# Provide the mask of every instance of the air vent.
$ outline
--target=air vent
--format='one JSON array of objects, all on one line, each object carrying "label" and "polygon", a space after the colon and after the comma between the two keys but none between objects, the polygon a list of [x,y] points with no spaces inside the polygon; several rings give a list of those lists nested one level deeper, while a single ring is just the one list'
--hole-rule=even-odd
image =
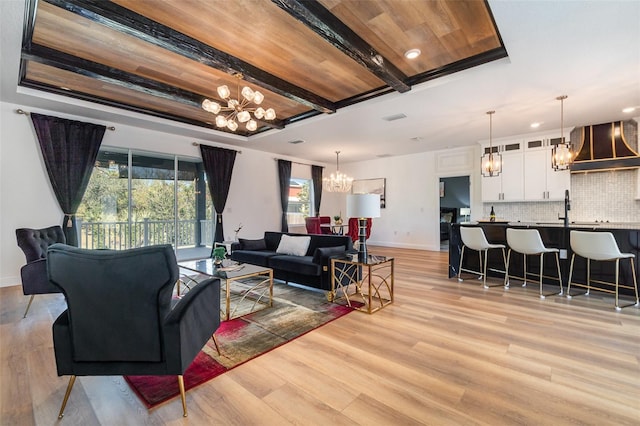
[{"label": "air vent", "polygon": [[287,143],[294,144],[298,144],[303,143],[306,141],[298,139],[300,140],[292,140]]},{"label": "air vent", "polygon": [[381,158],[385,158],[393,156],[390,154],[379,154],[381,155],[377,155],[376,157]]},{"label": "air vent", "polygon": [[419,136],[417,137],[413,137],[409,139],[413,141],[415,142],[419,142],[424,140],[424,138]]},{"label": "air vent", "polygon": [[386,121],[393,121],[406,118],[407,117],[404,113],[400,113],[398,114],[392,115],[381,118]]},{"label": "air vent", "polygon": [[506,144],[504,147],[504,151],[510,151],[519,150],[520,148],[520,143],[515,143],[511,144]]}]

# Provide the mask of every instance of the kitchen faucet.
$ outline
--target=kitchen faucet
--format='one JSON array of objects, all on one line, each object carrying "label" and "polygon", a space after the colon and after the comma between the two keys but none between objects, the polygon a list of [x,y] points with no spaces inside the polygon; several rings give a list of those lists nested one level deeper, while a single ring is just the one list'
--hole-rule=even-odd
[{"label": "kitchen faucet", "polygon": [[568,188],[566,191],[565,189],[564,208],[564,217],[560,217],[558,213],[558,218],[559,220],[563,220],[564,226],[564,227],[568,227],[569,220],[568,217],[568,212],[571,208],[570,203],[569,192]]}]

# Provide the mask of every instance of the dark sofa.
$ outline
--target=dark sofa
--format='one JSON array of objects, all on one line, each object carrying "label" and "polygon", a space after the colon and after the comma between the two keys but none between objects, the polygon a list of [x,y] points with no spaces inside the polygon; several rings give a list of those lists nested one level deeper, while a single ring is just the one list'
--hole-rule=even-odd
[{"label": "dark sofa", "polygon": [[[265,231],[263,239],[252,240],[242,239],[232,245],[231,259],[241,263],[247,263],[272,268],[274,273],[274,278],[286,281],[305,285],[328,291],[331,291],[330,258],[335,257],[346,257],[347,251],[353,251],[352,241],[348,236],[299,234]],[[280,243],[282,235],[297,237],[310,237],[309,245],[304,255],[281,254],[276,252]]]}]

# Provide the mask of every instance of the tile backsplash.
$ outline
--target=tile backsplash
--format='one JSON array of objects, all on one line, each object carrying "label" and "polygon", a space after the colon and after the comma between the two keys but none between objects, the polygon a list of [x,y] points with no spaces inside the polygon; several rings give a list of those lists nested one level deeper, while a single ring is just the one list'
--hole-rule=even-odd
[{"label": "tile backsplash", "polygon": [[[640,222],[640,200],[636,199],[638,195],[638,182],[637,177],[640,170],[636,169],[572,174],[570,195],[571,201],[571,209],[569,213],[569,220],[583,222],[605,221],[614,222]],[[497,217],[513,221],[521,221],[525,222],[538,221],[550,222],[559,221],[558,217],[564,216],[564,202],[515,202],[513,203],[483,203],[483,217],[488,218],[493,204]]]}]

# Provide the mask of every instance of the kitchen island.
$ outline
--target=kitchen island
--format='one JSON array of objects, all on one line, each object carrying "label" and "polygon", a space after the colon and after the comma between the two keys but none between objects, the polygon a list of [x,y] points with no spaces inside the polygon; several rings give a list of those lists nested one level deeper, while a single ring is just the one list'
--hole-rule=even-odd
[{"label": "kitchen island", "polygon": [[[460,226],[478,226],[482,228],[489,243],[506,244],[506,228],[534,229],[538,230],[545,245],[550,248],[558,248],[560,252],[560,264],[563,286],[566,291],[572,253],[569,241],[570,230],[611,232],[614,236],[621,252],[632,253],[636,255],[636,279],[640,282],[640,272],[637,264],[637,260],[640,256],[640,223],[614,223],[604,222],[582,223],[570,223],[565,227],[562,223],[540,222],[473,222],[452,224],[449,242],[449,278],[457,276],[458,272],[462,244],[460,236]],[[591,262],[591,277],[596,280],[615,281],[615,262]],[[501,252],[497,250],[490,250],[487,263],[487,275],[502,278],[504,274],[504,265]],[[573,282],[586,282],[586,259],[576,256]],[[510,266],[510,275],[523,276],[523,255],[512,251]],[[621,261],[620,266],[620,285],[633,286],[632,272],[629,261]],[[478,255],[465,255],[463,269],[480,270]],[[545,259],[543,276],[557,276],[555,261]],[[539,260],[537,256],[529,256],[527,271],[537,271],[539,267]],[[619,293],[633,295],[633,290],[621,288]],[[556,281],[544,279],[545,283],[557,285]]]}]

